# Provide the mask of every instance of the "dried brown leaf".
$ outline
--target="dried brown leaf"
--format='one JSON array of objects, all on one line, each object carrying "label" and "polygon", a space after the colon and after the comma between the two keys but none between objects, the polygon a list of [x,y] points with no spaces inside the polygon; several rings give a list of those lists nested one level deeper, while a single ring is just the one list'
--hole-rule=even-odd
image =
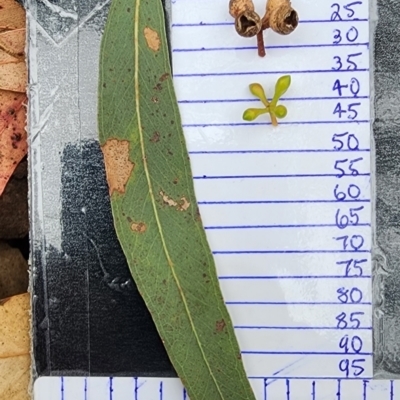
[{"label": "dried brown leaf", "polygon": [[15,114],[12,121],[4,130],[0,136],[0,195],[3,193],[5,186],[19,163],[27,153],[27,134],[25,128],[25,123],[26,117],[25,108],[21,107]]},{"label": "dried brown leaf", "polygon": [[0,136],[1,136],[5,128],[11,123],[14,118],[15,113],[22,107],[27,98],[25,94],[8,91],[0,90]]},{"label": "dried brown leaf", "polygon": [[26,43],[26,31],[25,27],[20,29],[16,29],[0,33],[0,47],[6,51],[6,52],[20,57],[24,55]]},{"label": "dried brown leaf", "polygon": [[27,81],[27,70],[26,65],[24,61],[15,62],[0,63],[0,89],[5,90],[24,93],[26,91]]},{"label": "dried brown leaf", "polygon": [[7,30],[23,28],[26,26],[26,22],[25,11],[21,5],[14,0],[0,0],[0,30]]},{"label": "dried brown leaf", "polygon": [[28,391],[30,379],[30,319],[29,315],[30,311],[30,294],[24,294],[22,295],[13,297],[4,302],[0,307],[0,399],[9,400],[28,400],[30,397]]}]

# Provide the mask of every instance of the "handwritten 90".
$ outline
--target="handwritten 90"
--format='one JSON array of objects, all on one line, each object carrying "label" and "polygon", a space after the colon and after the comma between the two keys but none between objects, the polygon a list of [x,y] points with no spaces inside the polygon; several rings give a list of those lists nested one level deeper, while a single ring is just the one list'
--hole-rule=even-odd
[{"label": "handwritten 90", "polygon": [[[368,260],[359,256],[365,241],[363,235],[348,233],[352,228],[360,225],[360,212],[365,208],[356,204],[361,198],[361,190],[357,183],[357,178],[360,174],[358,165],[363,161],[363,157],[349,156],[359,150],[359,141],[355,133],[349,132],[339,132],[332,135],[333,149],[347,155],[336,160],[334,167],[338,182],[333,189],[333,195],[339,206],[335,215],[335,224],[341,234],[333,239],[340,244],[340,250],[352,255],[347,260],[335,262],[344,269],[344,277],[363,277],[363,266]],[[352,77],[346,74],[346,78],[333,80],[332,90],[339,99],[332,114],[340,120],[348,120],[349,122],[357,120],[361,103],[358,96],[361,90],[360,82],[357,78],[358,65],[362,52],[350,52],[344,56],[334,56],[332,70],[337,71],[353,71]],[[360,318],[365,314],[361,311],[356,310],[352,312],[342,312],[336,316],[336,328],[347,332],[341,338],[338,344],[339,349],[345,356],[338,364],[339,371],[346,377],[359,377],[364,373],[366,360],[363,356],[363,340],[356,332],[362,327]],[[362,1],[355,1],[345,4],[335,3],[331,5],[331,21],[348,21],[348,23],[342,23],[333,29],[332,44],[337,45],[350,45],[344,48],[353,48],[359,37],[359,31],[353,21],[357,21],[357,11],[363,3]],[[356,306],[363,302],[363,291],[357,287],[339,287],[337,291],[337,299],[340,304],[352,304]],[[346,176],[350,179],[354,178],[354,183],[348,180],[341,182],[340,179]],[[342,207],[348,204],[352,207]]]}]

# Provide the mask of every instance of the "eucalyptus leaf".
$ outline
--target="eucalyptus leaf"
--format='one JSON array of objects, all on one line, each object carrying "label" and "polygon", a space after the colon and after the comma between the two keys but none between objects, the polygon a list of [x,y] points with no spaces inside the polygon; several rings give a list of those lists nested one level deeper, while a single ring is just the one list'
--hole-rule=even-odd
[{"label": "eucalyptus leaf", "polygon": [[148,307],[171,360],[187,391],[191,400],[234,400],[255,398],[245,373],[237,340],[220,289],[214,262],[197,207],[190,164],[170,69],[169,51],[165,32],[164,11],[160,0],[113,0],[102,42],[100,69],[98,122],[100,142],[103,152],[116,231],[136,284]]}]

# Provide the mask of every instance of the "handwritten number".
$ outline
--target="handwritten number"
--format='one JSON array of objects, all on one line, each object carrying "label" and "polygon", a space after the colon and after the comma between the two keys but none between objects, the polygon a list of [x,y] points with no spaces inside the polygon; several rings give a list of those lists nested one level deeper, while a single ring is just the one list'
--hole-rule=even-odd
[{"label": "handwritten number", "polygon": [[348,18],[353,18],[353,17],[355,14],[355,12],[352,7],[356,6],[357,5],[362,5],[362,1],[356,1],[354,2],[353,2],[343,6],[343,8],[347,11],[349,11],[347,15]]},{"label": "handwritten number", "polygon": [[357,70],[358,66],[357,65],[352,59],[356,57],[360,56],[363,54],[360,52],[358,53],[356,53],[348,55],[347,60],[348,65],[347,70]]},{"label": "handwritten number", "polygon": [[345,270],[345,277],[359,277],[363,276],[363,273],[362,264],[367,262],[367,259],[349,259],[351,260],[339,261],[335,263],[340,266],[344,265],[346,267]]},{"label": "handwritten number", "polygon": [[[358,65],[356,63],[354,59],[357,57],[361,56],[362,54],[360,51],[359,53],[355,53],[351,54],[348,55],[346,60],[347,64],[347,66],[346,70],[356,70],[358,69]],[[332,67],[332,69],[337,71],[342,70],[343,70],[343,64],[342,60],[340,56],[334,56],[333,58],[335,61],[336,67]]]},{"label": "handwritten number", "polygon": [[343,68],[343,64],[340,57],[338,56],[334,56],[334,59],[336,62],[337,67],[332,67],[333,70],[337,70],[337,71],[342,69]]},{"label": "handwritten number", "polygon": [[361,290],[357,288],[353,288],[350,290],[343,287],[337,290],[338,298],[339,301],[344,304],[357,304],[361,303],[363,296],[362,292]]},{"label": "handwritten number", "polygon": [[364,244],[365,242],[363,236],[359,235],[353,235],[350,237],[347,235],[343,236],[333,238],[337,241],[342,241],[342,250],[346,252],[350,245],[351,250],[349,251],[353,251],[356,252],[360,250]]},{"label": "handwritten number", "polygon": [[337,91],[339,96],[342,97],[343,95],[343,89],[349,89],[351,93],[354,97],[357,97],[360,91],[360,85],[359,81],[355,78],[354,77],[350,79],[350,84],[342,84],[340,80],[341,79],[336,79],[333,86],[332,91]]},{"label": "handwritten number", "polygon": [[365,370],[362,364],[365,363],[365,359],[356,359],[351,361],[351,363],[349,359],[344,359],[339,362],[339,369],[340,371],[345,373],[346,379],[350,376],[359,377]]},{"label": "handwritten number", "polygon": [[333,44],[337,44],[341,43],[342,39],[341,32],[339,29],[335,29],[334,32],[334,39]]},{"label": "handwritten number", "polygon": [[[355,135],[353,134],[349,134],[349,132],[345,132],[345,133],[338,134],[334,134],[332,138],[332,142],[336,143],[340,143],[339,144],[334,146],[334,149],[339,151],[345,148],[345,144],[347,145],[345,149],[346,150],[350,150],[354,151],[359,149],[359,142]],[[347,141],[343,139],[347,138]]]},{"label": "handwritten number", "polygon": [[[352,43],[353,43],[358,39],[359,33],[357,29],[353,26],[346,32],[345,38],[346,37],[347,42]],[[339,44],[341,43],[343,39],[341,30],[337,29],[334,29],[333,34],[334,32],[334,37],[333,44]]]},{"label": "handwritten number", "polygon": [[[344,10],[348,11],[346,15],[347,18],[349,19],[353,18],[355,20],[357,20],[358,19],[354,18],[355,12],[356,11],[352,8],[358,5],[362,5],[362,1],[354,1],[343,6]],[[343,20],[341,14],[341,6],[337,3],[335,3],[331,5],[332,10],[333,8],[333,12],[331,15],[331,21],[341,21]]]}]

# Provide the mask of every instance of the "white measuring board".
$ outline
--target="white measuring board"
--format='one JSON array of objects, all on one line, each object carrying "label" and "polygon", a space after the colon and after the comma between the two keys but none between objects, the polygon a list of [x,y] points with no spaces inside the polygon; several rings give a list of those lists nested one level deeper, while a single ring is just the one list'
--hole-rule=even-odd
[{"label": "white measuring board", "polygon": [[[229,0],[172,0],[172,45],[174,80],[193,169],[197,197],[209,241],[214,254],[222,289],[233,321],[242,352],[244,364],[258,400],[394,400],[398,383],[391,381],[372,381],[371,233],[369,55],[368,0],[293,0],[292,4],[301,17],[298,29],[287,37],[266,31],[267,56],[258,58],[255,38],[245,39],[236,35],[228,9]],[[35,385],[35,400],[186,400],[187,396],[178,379],[134,378],[84,378],[53,377],[39,379]],[[249,83],[261,83],[271,99],[277,78],[286,74],[292,75],[292,85],[281,101],[288,109],[288,115],[277,128],[272,127],[266,115],[251,123],[241,120],[245,108],[262,106],[249,92]],[[255,0],[256,8],[262,14],[266,0]]]}]

